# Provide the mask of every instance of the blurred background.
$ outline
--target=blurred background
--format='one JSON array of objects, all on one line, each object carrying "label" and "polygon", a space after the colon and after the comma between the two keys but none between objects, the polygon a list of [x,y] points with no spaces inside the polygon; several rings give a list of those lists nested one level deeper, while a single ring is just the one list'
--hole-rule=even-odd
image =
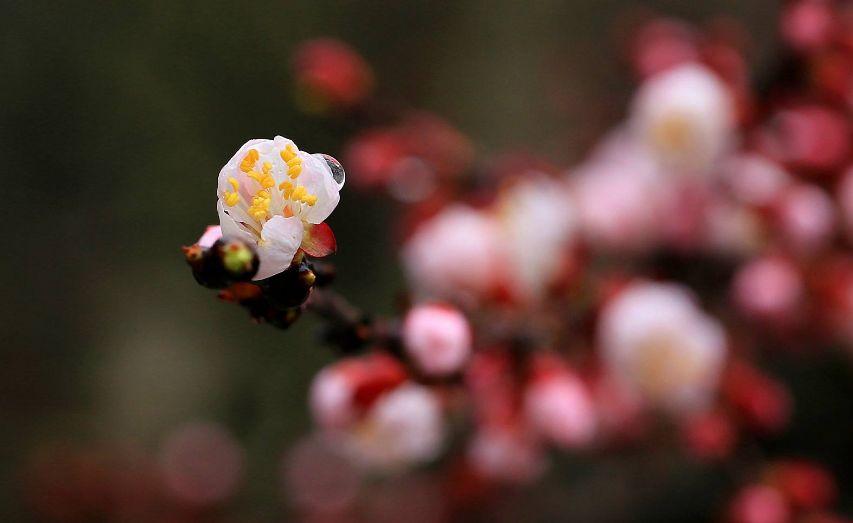
[{"label": "blurred background", "polygon": [[[311,377],[332,355],[315,341],[316,322],[309,318],[285,332],[253,325],[234,308],[218,302],[194,283],[178,248],[193,242],[206,224],[215,223],[215,178],[221,166],[246,139],[285,134],[307,150],[339,156],[347,125],[297,111],[289,67],[296,44],[309,37],[335,36],[353,45],[375,69],[380,98],[437,112],[473,139],[479,155],[509,149],[533,152],[559,165],[570,165],[609,126],[621,118],[632,87],[621,47],[625,23],[644,9],[701,23],[720,15],[737,19],[749,31],[752,71],[760,75],[775,54],[776,1],[667,1],[579,0],[427,2],[219,1],[36,2],[4,2],[0,24],[0,130],[0,160],[5,178],[4,207],[11,224],[4,255],[3,364],[0,368],[0,513],[5,521],[35,521],[40,517],[27,490],[32,460],[63,448],[120,447],[155,453],[178,426],[207,421],[227,428],[246,453],[246,474],[228,521],[288,519],[288,499],[281,482],[280,457],[311,428],[305,401]],[[508,498],[483,521],[601,520],[701,521],[720,500],[712,489],[722,481],[715,470],[696,470],[673,455],[641,454],[586,461],[563,457],[543,483]],[[389,312],[403,283],[394,242],[387,225],[394,211],[382,200],[343,189],[339,210],[329,219],[338,239],[338,290],[368,311]],[[777,371],[800,398],[799,410],[806,413],[777,444],[828,463],[844,487],[852,482],[853,387],[849,367],[831,358],[805,366],[781,362]],[[840,510],[853,511],[853,496],[843,488]],[[625,459],[634,464],[627,475],[610,462]]]}]

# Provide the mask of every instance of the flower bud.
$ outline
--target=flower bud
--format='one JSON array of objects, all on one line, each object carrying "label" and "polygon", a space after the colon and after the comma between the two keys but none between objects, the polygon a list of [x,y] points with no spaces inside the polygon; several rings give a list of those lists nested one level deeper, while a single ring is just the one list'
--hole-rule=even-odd
[{"label": "flower bud", "polygon": [[212,256],[214,265],[222,268],[228,281],[237,282],[251,280],[257,272],[259,267],[259,259],[253,247],[242,240],[223,238],[216,241],[208,252]]},{"label": "flower bud", "polygon": [[221,238],[210,244],[202,240],[209,235],[206,233],[199,242],[193,245],[182,247],[185,258],[192,269],[193,275],[198,283],[203,286],[217,289],[224,288],[233,283],[248,281],[256,274],[259,266],[259,260],[254,248],[241,240]]},{"label": "flower bud", "polygon": [[734,523],[785,523],[789,521],[790,511],[782,494],[777,490],[771,487],[763,485],[751,485],[743,489],[732,502],[729,508],[729,522]]},{"label": "flower bud", "polygon": [[403,324],[403,343],[407,353],[415,362],[420,370],[429,376],[445,376],[459,371],[471,353],[472,334],[467,321],[461,313],[452,307],[436,305],[426,305],[413,308],[407,315]]},{"label": "flower bud", "polygon": [[268,279],[261,282],[265,296],[272,305],[281,308],[289,308],[301,306],[307,299],[316,281],[316,277],[310,264],[303,259],[300,263],[295,263],[284,271]]}]

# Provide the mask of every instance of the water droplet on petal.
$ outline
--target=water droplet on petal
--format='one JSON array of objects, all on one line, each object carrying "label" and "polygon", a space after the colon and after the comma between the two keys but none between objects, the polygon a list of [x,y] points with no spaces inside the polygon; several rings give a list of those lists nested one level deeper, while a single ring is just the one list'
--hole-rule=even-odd
[{"label": "water droplet on petal", "polygon": [[319,155],[326,162],[330,169],[333,179],[337,184],[339,189],[342,188],[345,182],[345,170],[339,161],[333,157],[327,154],[320,153]]}]

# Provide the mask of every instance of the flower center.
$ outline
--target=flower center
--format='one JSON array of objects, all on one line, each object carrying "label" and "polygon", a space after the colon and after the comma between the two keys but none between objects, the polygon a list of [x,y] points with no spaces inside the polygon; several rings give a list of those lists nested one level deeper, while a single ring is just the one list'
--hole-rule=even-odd
[{"label": "flower center", "polygon": [[269,161],[260,162],[260,153],[255,149],[250,149],[240,163],[238,168],[249,178],[243,182],[232,176],[226,179],[232,190],[223,190],[222,199],[229,209],[229,213],[234,213],[234,217],[258,235],[264,223],[276,215],[281,215],[286,217],[299,216],[308,208],[314,206],[318,197],[309,193],[304,185],[299,184],[298,180],[302,171],[302,159],[297,155],[297,151],[291,143],[278,153],[284,163],[283,176],[288,178],[276,185],[276,171],[282,169]]}]

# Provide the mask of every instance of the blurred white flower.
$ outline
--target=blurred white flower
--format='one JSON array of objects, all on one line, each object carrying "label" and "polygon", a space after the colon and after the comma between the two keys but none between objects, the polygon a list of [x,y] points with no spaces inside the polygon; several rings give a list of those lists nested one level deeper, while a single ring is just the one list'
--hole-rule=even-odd
[{"label": "blurred white flower", "polygon": [[478,299],[493,293],[498,285],[503,269],[499,228],[492,217],[464,205],[452,205],[420,226],[402,249],[402,261],[410,282],[416,291],[425,298],[447,299],[467,303],[476,303]]},{"label": "blurred white flower", "polygon": [[421,371],[430,376],[442,376],[458,372],[466,362],[471,353],[472,336],[471,329],[464,315],[455,308],[439,305],[425,305],[415,307],[409,311],[404,320],[402,330],[403,344],[406,351]]},{"label": "blurred white flower", "polygon": [[367,468],[388,472],[394,472],[410,466],[428,462],[436,458],[442,449],[446,432],[440,402],[428,388],[413,384],[404,384],[379,398],[361,420],[347,430],[332,436],[339,445],[340,450],[355,462]]},{"label": "blurred white flower", "polygon": [[709,69],[697,64],[686,64],[666,71],[649,78],[641,87],[632,104],[630,127],[640,141],[645,144],[662,165],[695,174],[704,174],[732,144],[735,120],[734,105],[726,86]]},{"label": "blurred white flower", "polygon": [[685,289],[674,284],[635,283],[621,292],[603,309],[599,323],[598,337],[606,367],[613,376],[649,403],[677,414],[699,411],[707,406],[715,392],[726,355],[726,341],[724,332],[716,320],[702,312]]},{"label": "blurred white flower", "polygon": [[396,359],[381,353],[370,353],[360,357],[343,359],[325,367],[316,375],[311,385],[309,402],[315,424],[322,430],[347,430],[379,398],[404,382],[406,378],[406,371]]},{"label": "blurred white flower", "polygon": [[[336,182],[331,169],[324,156],[299,151],[292,141],[277,135],[273,140],[263,139],[252,140],[243,145],[222,169],[218,179],[218,209],[223,235],[236,237],[257,246],[260,268],[254,280],[267,278],[286,270],[300,247],[321,256],[330,246],[319,249],[313,244],[318,240],[328,242],[329,231],[310,227],[324,221],[338,204],[341,185]],[[312,232],[321,238],[311,238]]]},{"label": "blurred white flower", "polygon": [[576,219],[570,195],[565,184],[543,177],[527,179],[512,186],[502,193],[498,206],[497,213],[501,228],[501,236],[509,273],[508,283],[514,296],[523,301],[538,299],[566,266],[573,242]]}]

